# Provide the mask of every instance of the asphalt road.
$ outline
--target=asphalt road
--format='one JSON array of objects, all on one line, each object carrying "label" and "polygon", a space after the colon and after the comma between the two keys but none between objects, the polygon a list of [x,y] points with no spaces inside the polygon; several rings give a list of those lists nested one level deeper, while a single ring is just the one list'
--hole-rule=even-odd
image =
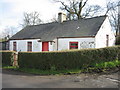
[{"label": "asphalt road", "polygon": [[2,71],[1,66],[0,68],[0,90],[2,90],[2,73],[1,75]]},{"label": "asphalt road", "polygon": [[98,75],[100,74],[84,74],[68,75],[48,75],[50,76],[46,75],[47,76],[35,75],[29,74],[13,71],[7,70],[3,70],[2,73],[0,72],[0,76],[2,74],[2,88],[118,88],[118,83],[120,82],[118,76],[118,72],[106,75],[107,74]]}]

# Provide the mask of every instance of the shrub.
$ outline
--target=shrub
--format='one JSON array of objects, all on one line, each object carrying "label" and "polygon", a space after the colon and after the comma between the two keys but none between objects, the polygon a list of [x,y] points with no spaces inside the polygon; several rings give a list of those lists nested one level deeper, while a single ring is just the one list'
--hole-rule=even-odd
[{"label": "shrub", "polygon": [[14,52],[12,51],[0,51],[1,54],[2,52],[2,65],[8,66],[12,65],[13,60],[13,56]]},{"label": "shrub", "polygon": [[70,69],[79,69],[84,67],[85,68],[91,66],[92,66],[97,63],[112,61],[116,60],[118,57],[118,55],[120,51],[120,46],[113,46],[115,47],[111,47],[96,49],[90,49],[74,50],[64,51],[48,52],[30,52],[32,53],[24,52],[19,52],[18,57],[18,63],[20,68],[30,68],[44,70],[58,70],[67,69],[65,70]]},{"label": "shrub", "polygon": [[116,37],[116,42],[115,43],[116,45],[120,45],[120,35]]}]

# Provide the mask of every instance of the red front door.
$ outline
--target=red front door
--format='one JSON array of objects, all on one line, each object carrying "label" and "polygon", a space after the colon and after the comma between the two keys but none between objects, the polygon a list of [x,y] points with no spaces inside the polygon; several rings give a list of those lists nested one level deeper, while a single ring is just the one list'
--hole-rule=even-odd
[{"label": "red front door", "polygon": [[42,51],[49,51],[49,46],[48,42],[42,42]]}]

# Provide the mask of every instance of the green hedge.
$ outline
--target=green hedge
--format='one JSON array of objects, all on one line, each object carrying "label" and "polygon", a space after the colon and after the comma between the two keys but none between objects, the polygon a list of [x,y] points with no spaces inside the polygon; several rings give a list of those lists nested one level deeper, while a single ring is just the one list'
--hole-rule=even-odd
[{"label": "green hedge", "polygon": [[12,65],[13,58],[13,54],[16,52],[10,51],[0,51],[1,54],[2,52],[2,65],[8,66]]},{"label": "green hedge", "polygon": [[116,37],[116,42],[115,43],[116,45],[120,45],[120,35]]},{"label": "green hedge", "polygon": [[120,51],[120,46],[113,46],[115,47],[110,47],[98,49],[89,49],[75,50],[65,51],[49,52],[40,52],[34,53],[36,52],[31,53],[25,52],[20,52],[18,57],[18,63],[20,68],[31,68],[43,70],[54,70],[71,69],[79,69],[85,67],[91,66],[96,63],[104,62],[108,61],[112,61],[118,58],[118,54]]}]

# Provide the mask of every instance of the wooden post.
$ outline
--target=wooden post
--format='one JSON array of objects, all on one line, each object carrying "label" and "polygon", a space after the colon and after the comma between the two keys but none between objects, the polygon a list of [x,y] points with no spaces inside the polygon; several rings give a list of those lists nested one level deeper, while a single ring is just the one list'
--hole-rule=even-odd
[{"label": "wooden post", "polygon": [[18,57],[18,52],[15,52],[13,56],[13,66],[18,66],[18,61],[17,63]]}]

